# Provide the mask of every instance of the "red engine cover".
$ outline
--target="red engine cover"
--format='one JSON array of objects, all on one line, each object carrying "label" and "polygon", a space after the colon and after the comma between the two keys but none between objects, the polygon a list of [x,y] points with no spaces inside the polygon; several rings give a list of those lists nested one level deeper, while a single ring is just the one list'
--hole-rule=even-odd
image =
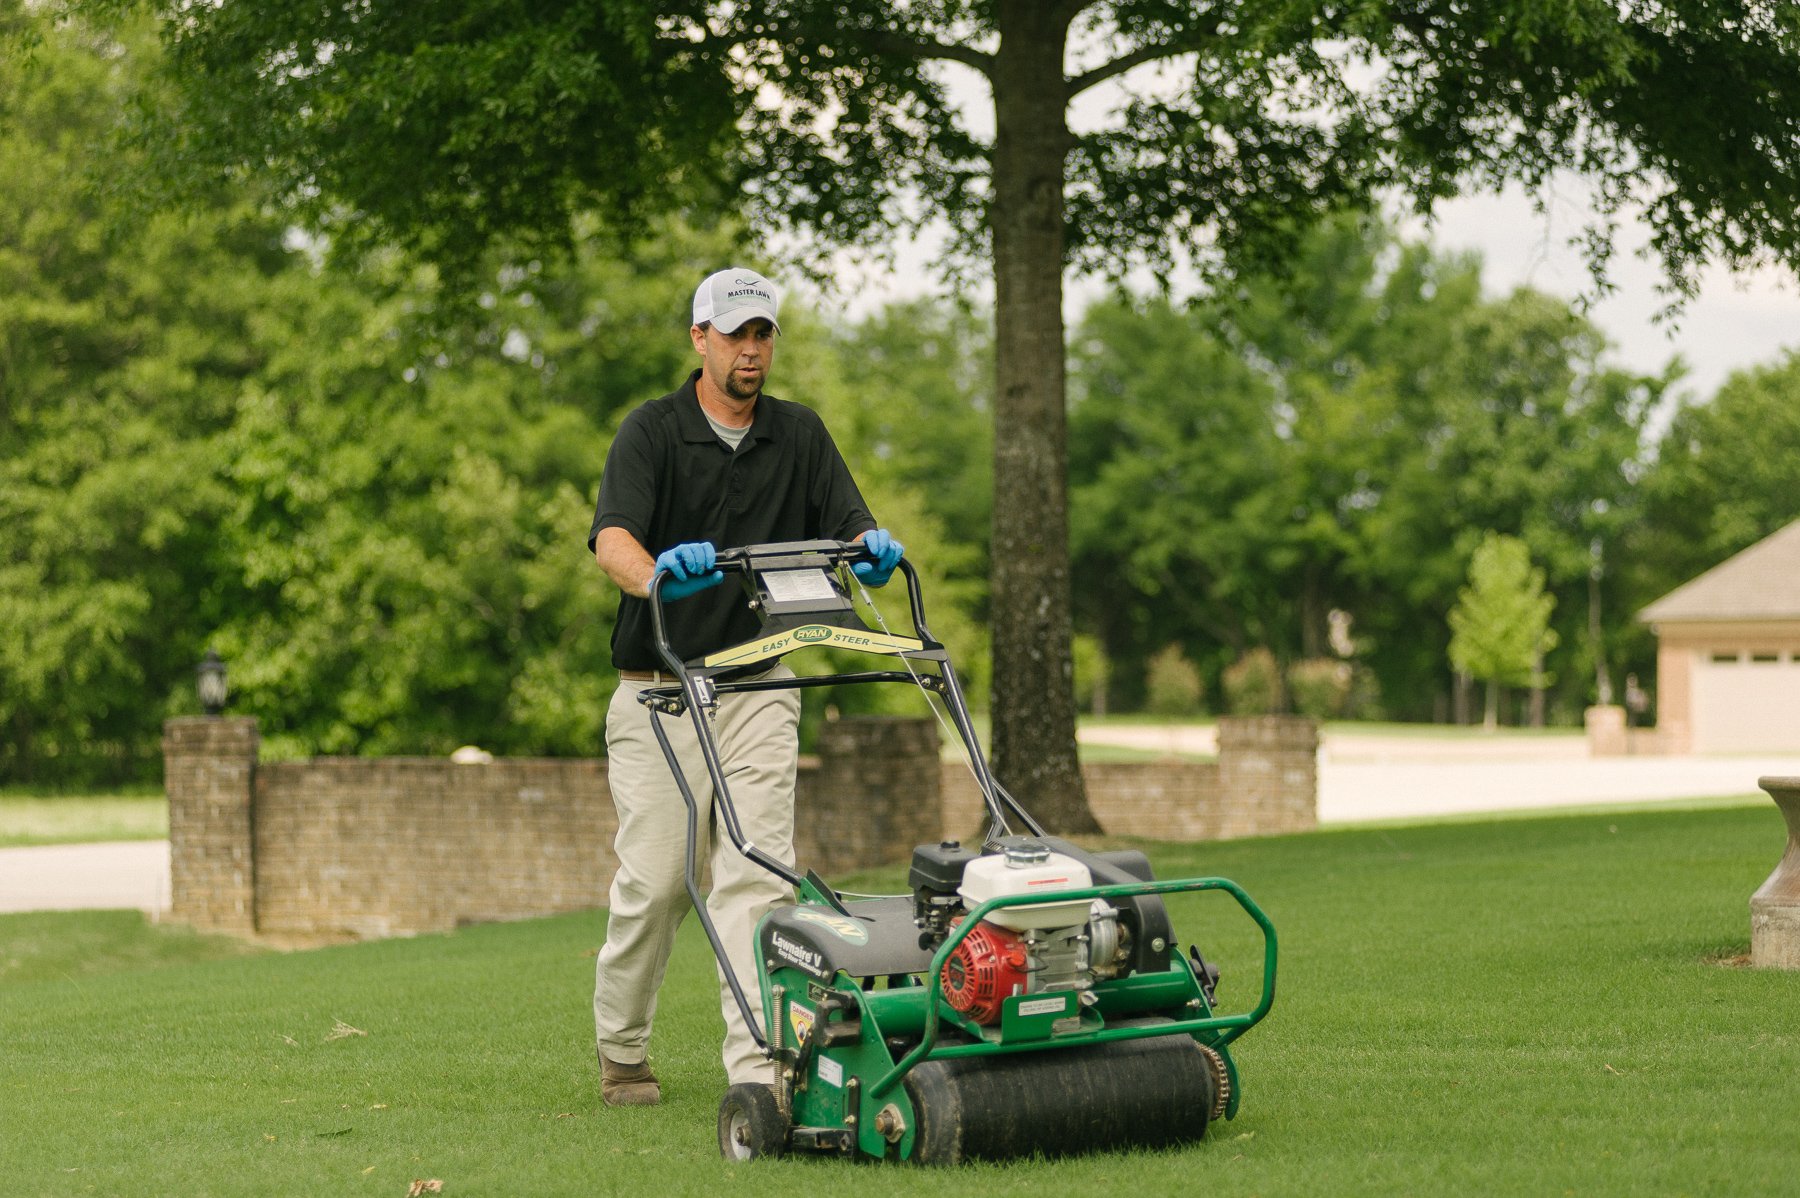
[{"label": "red engine cover", "polygon": [[984,1026],[1000,1019],[1002,1000],[1025,990],[1027,979],[1027,951],[1020,934],[983,920],[957,947],[943,968],[942,981],[945,996],[953,1008]]}]

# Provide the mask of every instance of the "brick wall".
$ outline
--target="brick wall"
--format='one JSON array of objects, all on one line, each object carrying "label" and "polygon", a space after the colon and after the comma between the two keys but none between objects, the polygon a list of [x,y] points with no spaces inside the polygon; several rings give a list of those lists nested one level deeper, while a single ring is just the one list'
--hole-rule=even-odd
[{"label": "brick wall", "polygon": [[796,794],[796,854],[801,865],[825,875],[907,859],[916,845],[939,839],[941,822],[939,743],[936,725],[930,720],[889,717],[861,717],[827,722],[819,732],[817,761],[803,763]]},{"label": "brick wall", "polygon": [[[1218,724],[1219,759],[1215,762],[1169,761],[1089,764],[1082,767],[1090,805],[1103,831],[1110,835],[1184,841],[1200,841],[1301,831],[1316,827],[1317,724],[1301,716],[1222,717]],[[944,835],[967,841],[980,836],[986,820],[978,788],[967,765],[960,760],[943,764]],[[1015,795],[1028,810],[1032,807],[1029,795]]]},{"label": "brick wall", "polygon": [[440,759],[327,759],[265,765],[258,770],[255,837],[257,930],[277,934],[347,934],[370,937],[453,928],[464,923],[512,919],[604,905],[616,861],[610,848],[617,828],[601,761],[574,759],[498,759],[488,764],[459,765]]},{"label": "brick wall", "polygon": [[[1090,806],[1105,834],[1172,840],[1216,840],[1221,795],[1219,763],[1174,761],[1161,762],[1088,764],[1082,768]],[[969,842],[981,835],[987,823],[978,785],[965,762],[944,764],[944,835]],[[1017,793],[1015,797],[1030,811],[1031,796]]]},{"label": "brick wall", "polygon": [[[163,738],[170,809],[173,917],[201,927],[290,938],[374,937],[446,930],[468,922],[512,919],[603,906],[616,864],[611,845],[617,828],[602,760],[503,759],[471,766],[434,758],[330,758],[259,765],[254,720],[193,718],[169,721]],[[915,845],[948,836],[973,840],[984,824],[978,793],[964,766],[941,763],[935,724],[916,719],[850,718],[824,726],[817,757],[802,760],[797,793],[797,847],[801,865],[829,875],[906,859]],[[1310,720],[1221,720],[1219,762],[1096,765],[1085,770],[1096,816],[1109,834],[1195,840],[1299,830],[1314,826],[1316,729]]]}]

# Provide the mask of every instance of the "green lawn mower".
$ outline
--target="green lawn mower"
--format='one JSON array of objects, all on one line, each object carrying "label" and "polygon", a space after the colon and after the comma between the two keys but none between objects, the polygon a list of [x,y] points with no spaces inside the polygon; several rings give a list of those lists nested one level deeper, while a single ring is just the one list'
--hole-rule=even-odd
[{"label": "green lawn mower", "polygon": [[[989,773],[947,651],[927,630],[916,570],[903,560],[914,635],[872,630],[855,613],[848,567],[867,556],[859,544],[819,541],[750,546],[718,553],[718,567],[737,576],[762,628],[757,638],[693,661],[680,661],[667,642],[657,577],[650,602],[657,643],[678,684],[648,689],[641,696],[690,812],[686,888],[748,1024],[779,1072],[778,1084],[730,1086],[719,1108],[719,1143],[729,1160],[814,1152],[940,1164],[1198,1141],[1213,1121],[1236,1115],[1242,1094],[1230,1045],[1271,1010],[1276,974],[1276,935],[1268,918],[1241,888],[1223,877],[1157,881],[1144,854],[1131,850],[1095,852],[1048,834]],[[706,712],[722,694],[748,690],[862,683],[914,685],[941,701],[965,748],[991,820],[978,848],[947,841],[914,849],[907,895],[850,897],[770,856],[743,838]],[[741,852],[797,888],[797,902],[763,919],[755,943],[760,1014],[731,972],[698,888],[694,836],[701,814],[661,722],[686,715],[692,721],[713,786],[717,821]],[[1245,1014],[1215,1011],[1218,971],[1193,947],[1180,952],[1163,896],[1212,890],[1228,893],[1262,931],[1263,973],[1259,1002]],[[782,655],[807,646],[835,646],[893,658],[904,668],[779,679],[744,677]]]}]

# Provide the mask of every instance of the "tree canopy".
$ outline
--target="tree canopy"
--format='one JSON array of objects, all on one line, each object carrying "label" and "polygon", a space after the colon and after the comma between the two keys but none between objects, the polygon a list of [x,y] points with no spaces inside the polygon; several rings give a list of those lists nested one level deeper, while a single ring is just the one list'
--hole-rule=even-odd
[{"label": "tree canopy", "polygon": [[1658,445],[1656,470],[1644,479],[1644,515],[1628,557],[1646,577],[1637,598],[1647,604],[1672,584],[1691,578],[1800,517],[1800,475],[1793,464],[1800,460],[1800,351],[1790,351],[1779,360],[1734,373],[1706,403],[1685,406],[1674,415]]},{"label": "tree canopy", "polygon": [[[450,10],[385,1],[200,6],[152,0],[164,19],[171,77],[187,100],[163,146],[170,162],[259,183],[338,232],[383,231],[439,255],[466,260],[501,235],[562,238],[576,213],[595,209],[628,226],[660,202],[741,202],[751,228],[804,230],[822,247],[879,245],[922,218],[945,215],[968,256],[991,260],[996,288],[995,497],[991,550],[998,773],[1064,829],[1092,828],[1074,761],[1061,296],[1067,266],[1171,265],[1181,254],[1215,266],[1282,261],[1303,229],[1330,212],[1398,190],[1420,201],[1514,179],[1533,185],[1566,168],[1596,180],[1603,214],[1641,203],[1677,286],[1702,263],[1800,257],[1800,12],[1781,0],[1493,0],[1479,5],[1385,0],[1196,1],[1187,0],[765,0],[749,4],[613,0],[569,10],[481,0]],[[992,141],[973,135],[946,93],[945,68],[971,70],[989,85],[995,121]],[[1113,114],[1089,128],[1071,124],[1071,103],[1101,87],[1117,89]],[[1611,250],[1604,224],[1586,242],[1598,267]]]},{"label": "tree canopy", "polygon": [[[991,569],[998,771],[1055,825],[1089,827],[1074,766],[1063,271],[1199,263],[1229,295],[1232,272],[1289,272],[1312,227],[1334,211],[1404,194],[1418,201],[1572,169],[1595,181],[1604,217],[1585,242],[1600,266],[1611,246],[1605,215],[1641,204],[1677,287],[1702,263],[1800,258],[1800,10],[1779,0],[1492,0],[1477,4],[1381,0],[1198,3],[1173,0],[774,0],[746,5],[605,0],[577,11],[480,0],[451,9],[395,3],[192,5],[165,0],[69,0],[60,11],[154,10],[167,55],[112,175],[167,182],[206,219],[239,200],[265,274],[282,274],[278,227],[297,220],[338,247],[400,242],[451,269],[457,287],[392,301],[447,310],[490,291],[495,262],[525,271],[545,244],[587,245],[598,228],[619,248],[676,209],[703,225],[722,210],[744,222],[718,254],[768,253],[774,232],[804,234],[815,264],[837,246],[877,250],[925,219],[948,217],[963,266],[991,262],[995,288]],[[1424,543],[1431,523],[1388,522],[1385,536],[1346,538],[1343,527],[1373,517],[1333,453],[1297,454],[1299,502],[1256,517],[1286,528],[1278,569],[1357,580]],[[1528,301],[1495,316],[1492,343],[1519,351],[1514,366],[1485,351],[1447,368],[1499,397],[1497,410],[1441,422],[1474,462],[1519,436],[1542,451],[1534,389],[1560,385],[1525,368],[1575,347],[1582,333],[1561,314]],[[1333,387],[1290,405],[1303,442],[1352,441]],[[948,71],[984,79],[993,102],[994,136],[979,135],[952,103]],[[657,377],[656,351],[625,347],[596,383]],[[531,372],[486,342],[487,363],[446,355],[468,377]],[[1543,480],[1525,469],[1493,480],[1520,502]],[[1405,405],[1428,403],[1398,389],[1390,427],[1418,430]],[[1553,542],[1584,519],[1567,509],[1535,535]],[[1555,581],[1570,555],[1533,541]],[[1308,346],[1267,337],[1270,351],[1303,358]],[[1428,495],[1429,480],[1418,473],[1393,485]],[[1463,495],[1473,529],[1483,492]],[[233,327],[214,315],[198,331]],[[405,293],[405,270],[384,294]]]},{"label": "tree canopy", "polygon": [[[105,140],[135,83],[129,49],[146,41],[143,29],[112,35],[79,28],[39,46],[30,62],[0,54],[0,530],[0,770],[17,778],[52,773],[130,774],[155,753],[154,729],[170,674],[191,674],[202,647],[192,624],[167,622],[171,609],[197,610],[216,621],[225,603],[206,566],[218,563],[215,530],[233,500],[213,470],[212,442],[230,423],[237,383],[257,360],[255,313],[284,262],[278,227],[243,204],[213,194],[200,220],[161,215],[127,236],[113,237],[105,201],[89,186],[87,148]],[[9,33],[38,28],[10,4],[0,18]]]},{"label": "tree canopy", "polygon": [[[1196,3],[1191,0],[764,0],[756,4],[612,0],[567,10],[477,0],[448,9],[387,3],[313,4],[277,0],[255,5],[162,5],[172,73],[186,97],[164,159],[268,183],[293,208],[348,230],[350,214],[444,254],[473,253],[497,235],[561,235],[574,214],[596,208],[639,220],[720,189],[747,192],[759,220],[818,235],[822,245],[877,244],[933,213],[947,214],[964,250],[984,258],[1003,165],[951,100],[944,65],[984,78],[999,109],[1031,102],[1055,137],[1070,263],[1107,270],[1129,261],[1173,262],[1177,249],[1217,255],[1288,246],[1306,218],[1391,185],[1425,199],[1513,178],[1533,184],[1571,168],[1598,182],[1603,211],[1641,203],[1673,280],[1706,263],[1793,256],[1797,234],[1788,204],[1800,173],[1800,14],[1781,0],[1593,0],[1451,4],[1362,0]],[[1071,128],[1066,105],[1103,87],[1116,110],[1093,127]]]},{"label": "tree canopy", "polygon": [[[586,239],[548,261],[495,259],[480,266],[481,291],[457,295],[430,269],[392,251],[368,252],[355,267],[322,268],[277,218],[225,193],[137,224],[94,179],[92,152],[126,116],[158,47],[146,27],[51,23],[0,10],[42,35],[29,60],[0,60],[0,619],[0,782],[80,783],[154,776],[161,719],[196,709],[193,667],[210,646],[229,663],[234,711],[259,717],[266,753],[441,753],[468,741],[511,754],[595,754],[613,677],[605,667],[613,594],[582,548],[601,462],[618,420],[643,397],[675,387],[690,366],[683,324],[694,276],[729,250],[724,235],[665,222],[624,255]],[[798,302],[787,322],[797,350],[792,382],[871,452],[854,452],[869,501],[904,524],[930,578],[934,628],[967,660],[984,646],[964,611],[978,602],[977,551],[947,537],[904,464],[878,452],[886,434],[860,420],[847,365],[882,346],[880,335],[821,329]],[[938,316],[904,323],[908,335],[885,352],[910,353]],[[863,693],[823,696],[852,711]]]},{"label": "tree canopy", "polygon": [[1373,222],[1340,220],[1311,234],[1280,275],[1245,275],[1231,291],[1184,310],[1156,298],[1096,305],[1073,336],[1071,433],[1077,619],[1103,636],[1126,707],[1150,653],[1178,638],[1212,678],[1241,654],[1265,646],[1285,664],[1331,655],[1331,613],[1347,619],[1388,714],[1409,720],[1447,716],[1443,621],[1483,532],[1494,529],[1525,539],[1561,599],[1559,629],[1571,655],[1559,673],[1572,688],[1594,674],[1582,612],[1595,540],[1613,556],[1639,510],[1637,482],[1650,463],[1640,436],[1669,379],[1634,375],[1602,362],[1602,335],[1565,303],[1531,291],[1484,298],[1475,261],[1396,242]]}]

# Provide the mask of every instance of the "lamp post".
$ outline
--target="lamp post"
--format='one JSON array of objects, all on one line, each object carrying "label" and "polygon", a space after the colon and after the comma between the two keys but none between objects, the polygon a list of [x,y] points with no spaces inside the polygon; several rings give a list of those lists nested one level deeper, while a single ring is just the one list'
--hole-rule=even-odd
[{"label": "lamp post", "polygon": [[209,648],[200,663],[196,668],[197,690],[204,713],[210,717],[217,717],[224,708],[228,695],[227,675],[226,666],[215,650]]}]

